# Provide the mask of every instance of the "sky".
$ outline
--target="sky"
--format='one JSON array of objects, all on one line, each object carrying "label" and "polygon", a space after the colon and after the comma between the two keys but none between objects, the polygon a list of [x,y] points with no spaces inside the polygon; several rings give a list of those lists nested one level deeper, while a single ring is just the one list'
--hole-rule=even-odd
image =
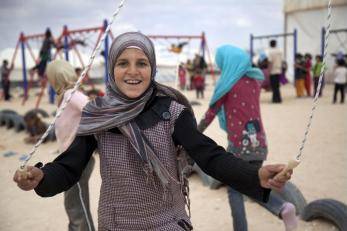
[{"label": "sky", "polygon": [[[233,44],[248,49],[250,33],[257,35],[283,33],[283,0],[277,0],[163,0],[127,0],[111,28],[114,34],[126,31],[140,31],[146,34],[175,35],[199,35],[205,31],[208,45],[212,53],[219,46],[225,44]],[[19,34],[24,31],[25,35],[43,33],[47,27],[51,28],[53,35],[61,34],[64,24],[71,29],[93,27],[102,25],[103,20],[110,18],[121,0],[51,0],[47,1],[39,0],[0,0],[0,51],[8,47],[15,47]]]}]

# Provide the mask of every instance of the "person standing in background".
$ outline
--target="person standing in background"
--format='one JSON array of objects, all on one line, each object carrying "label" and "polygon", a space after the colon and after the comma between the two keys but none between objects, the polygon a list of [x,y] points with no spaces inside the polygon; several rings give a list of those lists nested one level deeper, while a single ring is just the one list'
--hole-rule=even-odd
[{"label": "person standing in background", "polygon": [[283,55],[281,50],[277,48],[277,44],[276,40],[271,40],[270,43],[270,47],[268,50],[268,56],[270,75],[270,83],[272,91],[272,102],[275,103],[281,103],[282,101],[280,90],[280,76],[282,72],[282,67]]},{"label": "person standing in background", "polygon": [[306,70],[305,66],[305,62],[302,55],[303,54],[297,53],[295,57],[295,62],[294,66],[295,72],[294,74],[295,82],[296,96],[299,98],[304,96],[305,84]]},{"label": "person standing in background", "polygon": [[[320,55],[316,55],[315,59],[316,63],[314,65],[312,69],[313,74],[314,86],[314,96],[316,95],[317,89],[319,83],[319,79],[321,72],[321,71],[323,67],[322,58]],[[324,78],[323,76],[322,85],[320,89],[319,96],[321,98],[324,85]]]},{"label": "person standing in background", "polygon": [[305,83],[306,94],[309,98],[311,95],[311,77],[312,59],[312,55],[310,53],[306,53],[304,57],[304,65],[306,70]]},{"label": "person standing in background", "polygon": [[337,59],[336,62],[337,62],[337,66],[334,71],[334,83],[335,83],[333,100],[333,104],[335,104],[337,100],[337,93],[339,92],[341,93],[341,97],[340,102],[342,104],[344,103],[345,93],[345,86],[347,82],[347,66],[346,68],[344,59]]},{"label": "person standing in background", "polygon": [[[198,126],[198,130],[202,132],[205,130],[217,115],[219,120],[220,127],[227,133],[228,145],[227,150],[229,154],[248,162],[255,166],[260,167],[267,158],[268,148],[260,111],[260,97],[261,87],[259,81],[263,80],[264,76],[260,69],[252,67],[250,62],[250,58],[246,52],[240,48],[229,45],[225,45],[218,48],[216,54],[216,62],[221,71],[221,75],[217,83],[207,111]],[[293,231],[297,225],[297,219],[295,213],[295,206],[292,204],[283,200],[280,196],[271,193],[267,203],[258,203],[283,220],[286,231]],[[232,187],[228,185],[227,190],[233,221],[233,231],[247,231],[248,228],[244,203],[243,195]],[[198,172],[203,179],[207,179],[209,186],[216,185],[215,180],[209,176],[205,176]]]},{"label": "person standing in background", "polygon": [[5,101],[9,101],[11,97],[10,92],[10,77],[9,79],[10,74],[14,67],[13,63],[9,68],[8,65],[8,61],[6,60],[4,60],[1,69],[1,84],[3,91],[3,93]]},{"label": "person standing in background", "polygon": [[[70,189],[64,192],[64,206],[69,220],[68,231],[93,231],[95,230],[90,210],[89,195],[89,186],[88,182],[92,173],[96,161],[92,155],[84,170],[78,183],[73,185]],[[89,101],[88,97],[82,93],[81,89],[78,89],[73,95],[69,103],[60,117],[56,120],[55,127],[55,132],[57,139],[59,153],[65,152],[74,137],[73,134],[76,132],[82,111],[83,108]],[[70,96],[75,83],[78,79],[78,73],[71,64],[64,60],[55,60],[47,65],[47,75],[48,81],[55,91],[57,95],[57,105],[60,107],[63,102]]]}]

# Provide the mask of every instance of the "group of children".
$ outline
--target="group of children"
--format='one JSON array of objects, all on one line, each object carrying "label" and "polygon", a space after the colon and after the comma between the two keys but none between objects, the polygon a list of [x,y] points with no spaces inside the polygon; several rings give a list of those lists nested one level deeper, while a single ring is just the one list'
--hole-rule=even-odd
[{"label": "group of children", "polygon": [[[295,85],[297,97],[304,97],[304,92],[306,89],[306,95],[311,97],[311,75],[314,83],[314,91],[313,96],[315,96],[317,92],[317,88],[319,83],[319,79],[323,68],[322,58],[319,54],[315,56],[315,63],[312,67],[311,59],[312,61],[312,56],[309,54],[301,55],[303,54],[297,53],[295,59]],[[339,103],[344,103],[345,91],[347,80],[347,72],[346,61],[344,56],[337,56],[335,60],[335,65],[333,69],[333,78],[334,84],[333,103],[337,103],[337,95],[340,91],[341,98]],[[321,98],[324,85],[324,79],[323,77],[321,87],[319,93],[318,93]]]},{"label": "group of children", "polygon": [[[204,58],[197,54],[196,55],[192,63],[190,59],[188,59],[186,63],[180,63],[178,70],[179,86],[181,90],[194,90],[195,88],[196,93],[196,97],[197,99],[201,98],[202,99],[204,98],[205,82],[205,78],[207,67],[206,63],[204,59]],[[188,86],[187,82],[187,77],[190,81]]]},{"label": "group of children", "polygon": [[[315,89],[318,85],[318,82],[322,66],[322,59],[320,55],[315,56],[316,63],[315,63],[313,69],[312,66],[312,58],[311,54],[308,53],[303,56],[301,53],[297,53],[295,57],[294,69],[295,67],[294,75],[296,94],[297,97],[303,97],[305,94],[305,90],[306,92],[306,96],[312,96],[311,93],[311,71],[312,71]],[[320,96],[322,93],[322,91],[320,91]]]}]

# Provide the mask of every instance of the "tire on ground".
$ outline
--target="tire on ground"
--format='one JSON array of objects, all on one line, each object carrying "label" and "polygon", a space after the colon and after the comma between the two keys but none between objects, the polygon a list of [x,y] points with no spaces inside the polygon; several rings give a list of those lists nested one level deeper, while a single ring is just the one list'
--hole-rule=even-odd
[{"label": "tire on ground", "polygon": [[4,109],[6,110],[1,110],[0,113],[0,126],[1,126],[5,125],[7,128],[8,120],[9,115],[13,114],[17,114],[18,113],[12,110]]},{"label": "tire on ground", "polygon": [[16,132],[19,132],[26,129],[26,126],[24,120],[22,116],[17,114],[15,114],[11,116],[11,119]]},{"label": "tire on ground", "polygon": [[302,214],[301,215],[302,219],[306,221],[311,221],[315,219],[323,219],[328,221],[334,224],[340,231],[344,231],[347,230],[347,205],[339,201],[332,199],[320,199],[311,202],[306,206]]}]

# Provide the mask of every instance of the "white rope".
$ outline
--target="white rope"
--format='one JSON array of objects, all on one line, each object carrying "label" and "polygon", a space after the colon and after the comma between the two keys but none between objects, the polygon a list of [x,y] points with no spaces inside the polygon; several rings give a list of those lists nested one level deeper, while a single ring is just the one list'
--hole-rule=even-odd
[{"label": "white rope", "polygon": [[102,37],[97,46],[94,50],[91,56],[87,65],[84,69],[79,78],[75,84],[73,89],[69,97],[63,102],[62,106],[58,111],[56,114],[55,118],[53,120],[49,125],[46,131],[32,149],[29,153],[28,156],[23,162],[20,167],[20,169],[24,169],[28,162],[41,144],[48,135],[51,129],[53,129],[55,123],[70,101],[75,92],[76,92],[81,84],[81,83],[90,67],[91,66],[96,55],[99,52],[101,45],[104,41],[110,30],[112,24],[119,12],[122,7],[123,7],[125,0],[122,0],[117,8],[113,14],[105,31],[104,32]]},{"label": "white rope", "polygon": [[301,144],[298,155],[296,157],[297,160],[300,160],[307,138],[312,122],[313,116],[317,106],[317,102],[322,85],[324,75],[326,68],[326,61],[328,49],[328,39],[330,34],[331,16],[331,0],[329,0],[328,5],[328,11],[326,23],[326,32],[324,40],[324,48],[323,61],[322,68],[320,73],[319,82],[317,87],[315,96],[313,101],[313,105],[311,111],[308,122],[305,132],[304,137]]}]

